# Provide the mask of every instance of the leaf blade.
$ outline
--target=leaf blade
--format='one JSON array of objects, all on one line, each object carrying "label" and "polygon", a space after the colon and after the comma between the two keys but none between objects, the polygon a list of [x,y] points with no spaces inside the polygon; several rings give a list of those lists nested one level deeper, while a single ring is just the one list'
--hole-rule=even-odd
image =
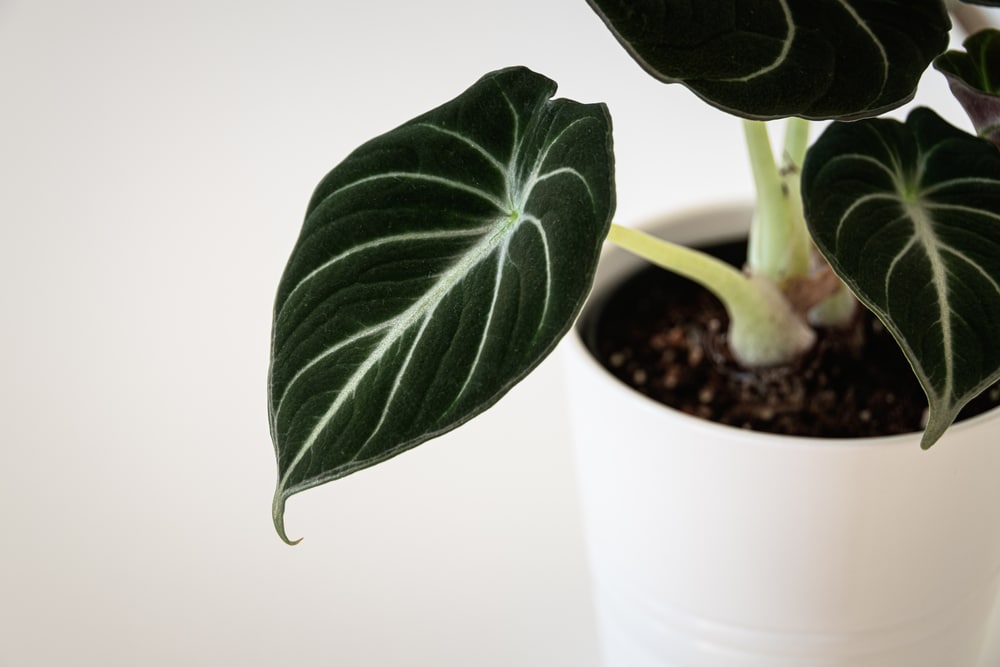
[{"label": "leaf blade", "polygon": [[1000,145],[1000,88],[1000,30],[986,29],[973,34],[963,42],[964,51],[949,51],[935,59],[933,66],[945,75],[952,93],[964,108],[979,135],[990,140],[995,144]]},{"label": "leaf blade", "polygon": [[299,240],[293,250],[276,296],[269,389],[270,420],[279,474],[272,511],[276,529],[287,542],[283,521],[285,500],[293,494],[378,463],[458,426],[490,406],[540,362],[570,327],[587,294],[614,204],[609,118],[605,107],[551,99],[555,83],[521,67],[488,74],[459,97],[361,146],[321,181],[309,204]]},{"label": "leaf blade", "polygon": [[791,116],[815,119],[867,117],[892,109],[911,99],[920,77],[933,58],[947,48],[950,22],[941,0],[890,0],[874,3],[863,0],[772,0],[745,4],[736,0],[587,0],[623,46],[649,74],[662,81],[683,84],[712,105],[735,115],[762,120]]},{"label": "leaf blade", "polygon": [[928,109],[916,109],[904,123],[883,119],[831,125],[810,151],[803,170],[803,198],[808,225],[818,248],[850,288],[884,323],[897,340],[927,394],[930,411],[922,445],[929,448],[951,424],[963,406],[1000,377],[1000,353],[993,342],[1000,323],[1000,177],[1000,158],[990,144],[948,125]]}]

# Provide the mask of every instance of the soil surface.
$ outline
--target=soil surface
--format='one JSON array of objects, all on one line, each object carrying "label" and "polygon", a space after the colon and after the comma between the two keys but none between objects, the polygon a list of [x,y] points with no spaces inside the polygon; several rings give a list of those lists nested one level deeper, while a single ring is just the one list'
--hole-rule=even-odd
[{"label": "soil surface", "polygon": [[[926,417],[926,398],[909,365],[889,333],[868,310],[860,306],[850,327],[820,330],[815,347],[793,365],[750,371],[733,362],[726,343],[727,315],[717,299],[694,283],[652,266],[623,284],[606,302],[595,321],[585,323],[585,341],[598,358],[615,376],[650,397],[692,415],[738,427],[781,434],[820,437],[863,437],[897,434],[922,430]],[[1000,387],[994,386],[966,407],[958,419],[968,418],[1000,404]],[[713,248],[711,252],[736,265],[745,255],[745,243],[736,243]]]}]

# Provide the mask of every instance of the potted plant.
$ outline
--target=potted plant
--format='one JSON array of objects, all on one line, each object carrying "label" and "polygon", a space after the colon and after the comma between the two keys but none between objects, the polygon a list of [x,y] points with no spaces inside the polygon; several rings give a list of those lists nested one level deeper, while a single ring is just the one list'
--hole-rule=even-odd
[{"label": "potted plant", "polygon": [[[718,479],[735,488],[754,466],[783,470],[776,457],[809,459],[784,481],[808,485],[810,469],[837,468],[873,487],[899,476],[928,486],[997,463],[980,444],[964,444],[961,426],[948,430],[963,407],[1000,378],[1000,346],[994,342],[1000,317],[1000,155],[989,141],[953,128],[927,108],[914,111],[905,123],[876,117],[912,98],[918,79],[936,58],[986,136],[992,123],[991,62],[996,56],[989,32],[968,43],[968,54],[944,54],[951,26],[943,0],[777,0],[767,3],[589,0],[594,10],[646,71],[664,81],[682,83],[714,107],[743,118],[757,190],[745,268],[735,268],[699,250],[611,223],[615,200],[611,121],[606,107],[553,98],[555,83],[521,66],[490,73],[453,100],[363,144],[320,181],[277,291],[269,384],[270,425],[279,471],[272,518],[283,540],[285,500],[295,493],[379,463],[464,423],[486,409],[533,369],[572,328],[590,293],[604,239],[704,286],[722,303],[728,323],[725,355],[747,372],[791,368],[816,345],[817,328],[836,328],[855,320],[855,301],[864,305],[894,338],[926,394],[929,411],[920,441],[926,449],[945,435],[956,440],[926,452],[896,443],[835,441],[827,446],[789,436],[749,435],[760,447],[735,444],[744,431],[726,426],[706,468],[729,471]],[[980,557],[973,581],[983,589],[937,615],[973,629],[955,633],[936,621],[872,630],[899,617],[850,617],[835,632],[814,626],[846,605],[809,586],[798,597],[823,598],[820,616],[763,634],[737,629],[738,620],[701,615],[687,627],[726,627],[740,642],[711,644],[705,636],[685,635],[675,658],[716,665],[753,655],[764,664],[880,664],[901,643],[930,664],[970,664],[983,634],[1000,564],[1000,537],[986,536],[970,545]],[[665,659],[650,652],[663,638],[666,608],[652,611],[651,639],[630,638],[607,656],[634,666]],[[641,604],[617,593],[647,586],[646,582],[604,580],[615,628],[646,623]],[[882,529],[849,525],[868,510],[894,523],[910,491],[889,494],[885,507],[859,507],[847,520],[819,512],[827,523],[843,522],[830,539],[856,540],[852,530],[878,534]],[[922,587],[904,596],[906,576],[894,575],[889,588],[918,620],[938,613],[939,602]],[[692,455],[653,441],[624,475],[672,467],[670,456]],[[632,556],[620,565],[630,573],[660,548],[646,544],[656,512],[631,531],[642,547],[612,546]],[[666,441],[702,441],[708,422],[687,419],[660,432]],[[989,505],[988,484],[962,479],[968,492],[948,510],[962,512]],[[868,586],[897,562],[859,541],[859,561],[872,560],[877,571],[852,580]],[[763,121],[788,119],[783,162],[776,164]],[[745,497],[768,496],[767,514],[798,503],[774,489],[749,487]],[[818,561],[839,542],[817,541],[794,562]],[[694,561],[682,559],[659,567],[695,583]],[[917,555],[919,577],[950,561],[936,553]],[[728,571],[715,573],[714,597],[730,597],[735,581]],[[583,473],[615,464],[597,446],[598,458],[581,457]],[[834,120],[815,143],[807,145],[810,119]],[[780,538],[745,530],[735,549]],[[749,613],[758,589],[747,588],[734,604]],[[669,518],[679,525],[705,508],[682,507]],[[829,564],[795,580],[802,586],[831,571]],[[923,510],[947,516],[936,493],[923,493],[933,501]],[[774,551],[736,555],[756,565]],[[621,514],[609,513],[603,524],[626,524]],[[662,501],[640,497],[640,504],[659,511]],[[673,478],[647,488],[686,486]],[[741,518],[756,526],[764,510]],[[875,451],[857,459],[838,452]]]}]

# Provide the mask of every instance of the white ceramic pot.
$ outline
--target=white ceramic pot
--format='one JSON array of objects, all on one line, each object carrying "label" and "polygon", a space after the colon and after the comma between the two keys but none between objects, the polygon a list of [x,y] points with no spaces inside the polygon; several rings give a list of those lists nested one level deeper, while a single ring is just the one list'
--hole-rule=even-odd
[{"label": "white ceramic pot", "polygon": [[[585,531],[605,664],[609,667],[752,667],[972,667],[979,664],[1000,576],[1000,415],[998,411],[958,424],[928,452],[920,449],[918,435],[852,440],[828,440],[769,435],[718,425],[681,414],[634,392],[601,368],[574,334],[563,345],[563,360],[567,371]],[[732,238],[745,233],[750,218],[746,206],[697,213],[673,220],[657,233],[688,245]],[[595,297],[642,264],[623,252],[612,248],[604,256],[595,290]]]}]

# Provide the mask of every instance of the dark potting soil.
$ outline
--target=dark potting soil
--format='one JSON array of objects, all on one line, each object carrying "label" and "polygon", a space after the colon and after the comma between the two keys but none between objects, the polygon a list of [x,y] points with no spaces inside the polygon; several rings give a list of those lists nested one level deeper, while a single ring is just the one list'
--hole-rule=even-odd
[{"label": "dark potting soil", "polygon": [[[584,341],[603,365],[615,376],[645,395],[689,414],[737,427],[782,434],[819,437],[864,437],[897,434],[922,430],[926,416],[926,398],[909,365],[892,337],[868,310],[859,306],[854,321],[845,328],[819,330],[816,346],[790,366],[752,370],[741,367],[732,358],[725,340],[729,320],[719,300],[695,284],[654,266],[641,271],[612,293],[584,325]],[[1000,404],[1000,384],[985,391],[962,411],[959,420],[973,416]],[[737,266],[745,256],[745,242],[714,246],[710,252]]]}]

